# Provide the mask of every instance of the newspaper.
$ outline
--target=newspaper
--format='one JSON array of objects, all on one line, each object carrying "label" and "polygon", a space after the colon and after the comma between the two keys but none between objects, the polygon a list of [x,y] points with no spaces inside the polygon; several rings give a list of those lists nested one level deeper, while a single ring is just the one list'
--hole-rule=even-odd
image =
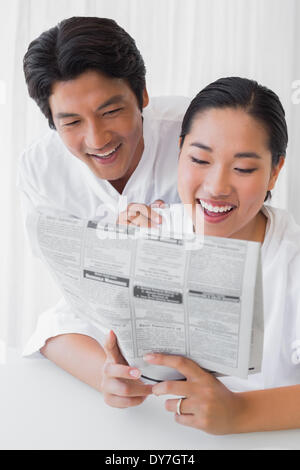
[{"label": "newspaper", "polygon": [[144,377],[157,381],[184,378],[176,369],[150,365],[142,359],[147,352],[160,352],[189,357],[205,369],[219,375],[231,375],[246,379],[249,373],[260,372],[263,346],[263,314],[262,281],[259,243],[215,237],[204,237],[201,246],[197,248],[184,239],[157,235],[152,231],[146,232],[126,226],[102,225],[98,221],[41,214],[37,213],[30,221],[30,233],[38,247],[39,253],[46,262],[59,285],[66,300],[80,317],[87,319],[103,333],[103,338],[112,329],[116,333],[121,351],[130,365],[139,367]]}]

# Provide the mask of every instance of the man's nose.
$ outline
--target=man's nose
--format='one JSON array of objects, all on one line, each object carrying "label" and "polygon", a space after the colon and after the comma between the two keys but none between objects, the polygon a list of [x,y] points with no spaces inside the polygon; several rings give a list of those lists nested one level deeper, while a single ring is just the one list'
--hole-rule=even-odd
[{"label": "man's nose", "polygon": [[88,150],[100,150],[105,149],[106,145],[110,143],[111,139],[111,135],[109,131],[105,129],[101,123],[97,122],[89,122],[86,127],[85,132],[85,143]]}]

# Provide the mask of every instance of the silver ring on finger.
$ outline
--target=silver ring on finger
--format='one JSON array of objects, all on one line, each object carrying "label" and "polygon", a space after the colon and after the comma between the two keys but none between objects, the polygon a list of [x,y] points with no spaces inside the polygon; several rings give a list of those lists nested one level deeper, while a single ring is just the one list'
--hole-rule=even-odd
[{"label": "silver ring on finger", "polygon": [[180,397],[182,398],[178,399],[176,407],[176,412],[178,416],[179,414],[179,416],[183,414],[185,414],[181,412],[181,407],[182,401],[187,397]]}]

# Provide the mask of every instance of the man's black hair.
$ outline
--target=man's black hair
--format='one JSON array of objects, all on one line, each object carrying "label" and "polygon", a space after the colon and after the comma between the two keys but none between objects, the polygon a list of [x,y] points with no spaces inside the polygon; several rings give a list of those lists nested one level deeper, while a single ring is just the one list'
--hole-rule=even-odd
[{"label": "man's black hair", "polygon": [[55,82],[75,79],[84,72],[89,70],[98,71],[107,76],[124,79],[136,96],[140,110],[143,106],[143,91],[145,87],[145,75],[146,71],[143,59],[132,37],[113,20],[105,18],[89,17],[73,17],[62,21],[56,26],[44,32],[36,39],[31,42],[25,55],[23,61],[24,72],[29,94],[36,102],[48,120],[50,128],[55,128],[49,104],[49,97],[52,92],[52,87]]}]

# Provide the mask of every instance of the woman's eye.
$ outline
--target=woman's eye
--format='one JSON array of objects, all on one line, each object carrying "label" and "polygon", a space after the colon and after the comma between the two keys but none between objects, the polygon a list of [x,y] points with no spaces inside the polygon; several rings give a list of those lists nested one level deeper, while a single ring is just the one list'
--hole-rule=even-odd
[{"label": "woman's eye", "polygon": [[247,173],[249,174],[254,172],[255,170],[256,172],[256,168],[254,169],[246,169],[236,168],[234,169],[241,173]]},{"label": "woman's eye", "polygon": [[205,160],[198,159],[194,157],[191,157],[192,162],[203,165],[204,164],[209,164],[209,162],[207,161],[203,161]]},{"label": "woman's eye", "polygon": [[[258,168],[246,169],[238,168],[234,168],[236,171],[242,174],[250,174],[256,171],[257,169]],[[194,157],[191,157],[191,161],[194,163],[196,163],[203,166],[204,165],[209,165],[210,163],[209,161],[198,159]]]}]

